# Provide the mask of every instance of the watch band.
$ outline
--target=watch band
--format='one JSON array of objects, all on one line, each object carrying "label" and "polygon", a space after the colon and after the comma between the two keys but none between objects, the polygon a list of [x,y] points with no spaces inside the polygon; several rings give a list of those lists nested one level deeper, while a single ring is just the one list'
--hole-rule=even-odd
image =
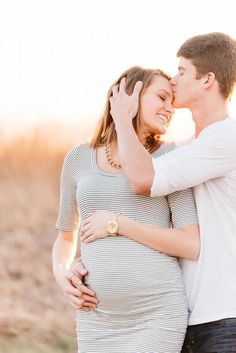
[{"label": "watch band", "polygon": [[[113,219],[108,222],[107,225],[107,231],[109,236],[117,236],[118,234],[118,228],[119,226],[117,221],[119,216],[122,214],[120,213],[113,213],[114,215]],[[113,231],[112,227],[116,228]]]}]

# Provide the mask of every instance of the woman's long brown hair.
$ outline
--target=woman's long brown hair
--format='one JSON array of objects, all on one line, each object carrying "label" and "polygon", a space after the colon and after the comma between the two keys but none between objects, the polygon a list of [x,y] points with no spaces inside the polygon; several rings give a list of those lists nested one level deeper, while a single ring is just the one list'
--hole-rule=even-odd
[{"label": "woman's long brown hair", "polygon": [[[135,84],[139,81],[143,82],[142,90],[140,91],[140,97],[142,94],[151,83],[154,76],[160,76],[164,77],[169,80],[171,79],[169,75],[158,69],[144,69],[140,67],[136,66],[125,71],[113,84],[108,91],[106,103],[104,111],[95,129],[90,145],[92,148],[96,148],[107,145],[107,144],[111,144],[117,141],[117,136],[114,123],[112,117],[110,113],[110,102],[109,100],[112,94],[112,89],[115,85],[119,84],[122,78],[126,77],[126,85],[125,89],[127,94],[131,95],[133,92]],[[159,134],[155,135],[151,135],[146,138],[145,146],[149,151],[151,153],[159,147],[162,142]],[[138,111],[136,115],[133,120],[133,125],[136,132],[138,135],[141,124],[140,117],[140,107],[138,107]]]}]

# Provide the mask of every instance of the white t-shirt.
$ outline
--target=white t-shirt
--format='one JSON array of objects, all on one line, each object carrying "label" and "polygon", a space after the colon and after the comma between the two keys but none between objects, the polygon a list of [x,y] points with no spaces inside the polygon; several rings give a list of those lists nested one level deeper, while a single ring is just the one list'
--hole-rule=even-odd
[{"label": "white t-shirt", "polygon": [[213,124],[204,129],[196,139],[188,145],[177,148],[171,152],[160,157],[152,159],[155,175],[151,191],[151,196],[165,195],[179,190],[194,186],[194,193],[197,206],[200,227],[201,241],[201,249],[198,261],[181,260],[183,273],[190,310],[189,325],[204,323],[226,318],[236,317],[236,120],[228,118]]}]

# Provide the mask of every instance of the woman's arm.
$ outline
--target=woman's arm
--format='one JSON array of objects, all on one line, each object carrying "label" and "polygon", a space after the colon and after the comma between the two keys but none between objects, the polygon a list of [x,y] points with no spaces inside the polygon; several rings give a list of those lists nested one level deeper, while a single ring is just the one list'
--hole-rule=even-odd
[{"label": "woman's arm", "polygon": [[[131,239],[139,242],[154,249],[165,253],[169,255],[194,260],[198,258],[200,248],[199,225],[191,225],[178,228],[159,228],[138,222],[125,216],[120,215],[118,219],[118,235],[127,237]],[[114,213],[107,211],[97,211],[93,213],[83,222],[81,232],[81,241],[87,243],[109,236],[106,227],[107,223],[113,219],[114,219]]]},{"label": "woman's arm", "polygon": [[75,232],[71,231],[59,231],[58,236],[53,246],[52,255],[53,269],[53,273],[57,283],[66,297],[74,308],[77,308],[77,301],[78,291],[72,284],[69,275],[69,269],[76,253],[77,241],[77,236]]},{"label": "woman's arm", "polygon": [[86,287],[83,283],[83,277],[89,273],[86,270],[78,259],[74,260],[77,248],[80,249],[79,243],[77,247],[78,237],[78,233],[79,217],[78,206],[76,198],[77,187],[76,186],[76,178],[78,155],[80,146],[77,146],[69,152],[65,158],[61,174],[60,195],[60,204],[56,226],[60,230],[58,237],[55,242],[53,248],[53,272],[58,284],[73,307],[77,309],[89,310],[90,307],[95,307],[97,302],[94,292]]},{"label": "woman's arm", "polygon": [[54,244],[52,253],[53,269],[54,276],[59,286],[71,305],[76,309],[81,309],[87,312],[91,308],[96,308],[98,301],[94,292],[86,287],[82,282],[83,276],[87,274],[86,269],[82,266],[80,264],[78,260],[74,260],[77,248],[77,243],[78,233],[70,231],[59,231],[58,236]]},{"label": "woman's arm", "polygon": [[58,237],[57,238],[53,246],[52,256],[53,264],[53,272],[56,279],[57,280],[58,280],[62,272],[68,270],[75,256],[77,248],[77,236],[76,232],[70,231],[59,231]]}]

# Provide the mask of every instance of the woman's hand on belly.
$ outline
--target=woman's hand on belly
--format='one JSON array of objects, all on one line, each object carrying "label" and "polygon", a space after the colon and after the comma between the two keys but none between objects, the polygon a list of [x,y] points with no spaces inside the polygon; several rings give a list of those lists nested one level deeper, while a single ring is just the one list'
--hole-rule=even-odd
[{"label": "woman's hand on belly", "polygon": [[88,243],[92,242],[99,239],[102,239],[111,235],[111,234],[108,233],[107,226],[109,222],[114,220],[115,218],[115,214],[109,211],[104,210],[100,210],[89,214],[89,216],[82,222],[81,233],[81,242]]}]

